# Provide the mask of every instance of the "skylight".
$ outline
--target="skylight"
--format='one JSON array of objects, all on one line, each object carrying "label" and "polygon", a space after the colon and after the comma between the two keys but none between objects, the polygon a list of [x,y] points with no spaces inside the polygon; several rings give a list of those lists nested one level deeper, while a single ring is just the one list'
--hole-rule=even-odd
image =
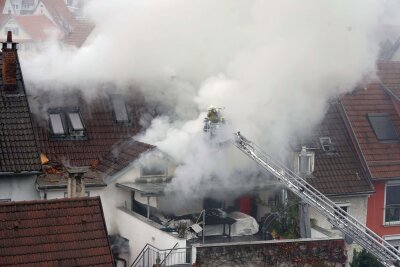
[{"label": "skylight", "polygon": [[323,151],[328,152],[335,152],[335,147],[330,138],[331,137],[320,137],[320,140],[321,146],[323,150]]},{"label": "skylight", "polygon": [[52,131],[54,135],[63,135],[65,134],[65,130],[62,122],[61,115],[58,113],[52,113],[54,114],[49,114],[51,126]]},{"label": "skylight", "polygon": [[68,116],[71,123],[72,129],[75,131],[79,131],[84,130],[83,124],[80,116],[79,113],[75,112],[71,113],[68,113]]},{"label": "skylight", "polygon": [[369,121],[373,129],[376,136],[379,141],[397,141],[398,139],[398,134],[390,118],[389,114],[385,113],[369,113],[368,116]]},{"label": "skylight", "polygon": [[127,122],[129,122],[129,118],[125,101],[121,95],[112,95],[111,97],[111,101],[114,115],[116,122],[122,123]]}]

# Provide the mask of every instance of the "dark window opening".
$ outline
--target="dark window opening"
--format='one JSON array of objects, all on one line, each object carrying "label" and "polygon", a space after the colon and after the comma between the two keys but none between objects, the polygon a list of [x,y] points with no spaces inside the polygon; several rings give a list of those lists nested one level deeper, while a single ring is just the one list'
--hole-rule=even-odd
[{"label": "dark window opening", "polygon": [[369,113],[368,115],[368,119],[373,129],[376,136],[379,141],[398,141],[398,134],[393,124],[389,114],[385,113]]},{"label": "dark window opening", "polygon": [[386,188],[386,195],[385,216],[385,222],[388,223],[394,223],[392,222],[400,223],[400,193],[399,195],[400,189],[400,184],[388,184]]},{"label": "dark window opening", "polygon": [[167,173],[167,166],[164,164],[153,164],[155,163],[143,166],[142,165],[141,172],[142,176],[165,176]]},{"label": "dark window opening", "polygon": [[110,95],[113,112],[113,114],[114,120],[118,123],[129,123],[130,121],[128,114],[128,109],[124,99],[122,95]]}]

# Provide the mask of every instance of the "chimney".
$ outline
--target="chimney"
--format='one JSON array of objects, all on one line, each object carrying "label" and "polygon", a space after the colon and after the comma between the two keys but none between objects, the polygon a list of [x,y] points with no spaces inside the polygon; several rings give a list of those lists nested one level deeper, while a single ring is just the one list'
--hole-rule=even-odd
[{"label": "chimney", "polygon": [[7,37],[7,41],[2,43],[2,55],[3,59],[2,68],[2,74],[4,89],[4,91],[8,92],[12,92],[16,90],[17,86],[16,76],[17,64],[17,43],[12,41],[12,32],[8,30]]}]

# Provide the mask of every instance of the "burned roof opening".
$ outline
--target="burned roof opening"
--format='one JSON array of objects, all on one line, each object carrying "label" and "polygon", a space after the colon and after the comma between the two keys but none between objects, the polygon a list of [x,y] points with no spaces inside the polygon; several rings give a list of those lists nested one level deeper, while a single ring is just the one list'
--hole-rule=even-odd
[{"label": "burned roof opening", "polygon": [[113,115],[115,122],[120,123],[129,123],[130,121],[128,114],[128,108],[125,102],[125,100],[123,96],[118,94],[112,94],[114,95],[110,95],[110,98],[113,111]]},{"label": "burned roof opening", "polygon": [[388,113],[368,113],[368,119],[371,125],[378,140],[383,142],[388,141],[398,141],[398,134]]}]

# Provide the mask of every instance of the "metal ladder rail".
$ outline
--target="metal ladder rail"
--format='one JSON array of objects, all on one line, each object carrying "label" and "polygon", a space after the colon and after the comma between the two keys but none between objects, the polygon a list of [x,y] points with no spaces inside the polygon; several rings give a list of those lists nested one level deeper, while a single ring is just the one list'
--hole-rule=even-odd
[{"label": "metal ladder rail", "polygon": [[[342,227],[349,236],[354,236],[358,237],[361,236],[361,238],[353,238],[355,239],[376,255],[382,262],[389,262],[394,261],[389,249],[389,256],[387,251],[382,251],[382,246],[381,244],[382,240],[376,240],[379,242],[370,242],[374,240],[370,236],[366,236],[359,228],[365,228],[362,224],[358,223],[358,221],[353,218],[356,223],[356,226],[352,225],[347,225],[345,220],[344,225],[342,220],[337,220],[341,218],[344,219],[342,213],[340,217],[334,215],[341,212],[338,207],[331,209],[327,208],[319,204],[325,202],[323,198],[318,198],[313,201],[306,201],[310,204],[315,207],[317,205],[319,209],[323,214],[329,218],[336,219],[336,223],[333,223],[338,226],[342,225]],[[268,170],[271,172],[275,172],[275,176],[281,176],[288,187],[303,199],[305,197],[297,193],[301,187],[304,193],[307,183],[300,183],[300,185],[295,186],[300,180],[295,176],[286,175],[292,171],[282,168],[278,165],[279,166]],[[323,196],[318,191],[318,195],[310,195],[308,200],[312,200],[316,196]],[[257,155],[251,154],[253,159],[257,160]],[[268,165],[263,167],[272,167],[270,161]],[[334,203],[329,203],[330,205],[334,205]],[[352,228],[353,232],[348,229]],[[248,152],[253,153],[252,150]],[[328,202],[331,201],[327,198]],[[266,161],[264,158],[264,164]]]},{"label": "metal ladder rail", "polygon": [[288,187],[288,188],[302,199],[325,215],[335,225],[343,232],[354,239],[358,243],[380,259],[386,266],[390,266],[400,260],[399,252],[388,243],[354,218],[342,210],[334,203],[309,184],[303,179],[284,166],[284,164],[278,162],[259,148],[253,143],[248,140],[237,132],[234,144],[243,152],[272,174]]}]

